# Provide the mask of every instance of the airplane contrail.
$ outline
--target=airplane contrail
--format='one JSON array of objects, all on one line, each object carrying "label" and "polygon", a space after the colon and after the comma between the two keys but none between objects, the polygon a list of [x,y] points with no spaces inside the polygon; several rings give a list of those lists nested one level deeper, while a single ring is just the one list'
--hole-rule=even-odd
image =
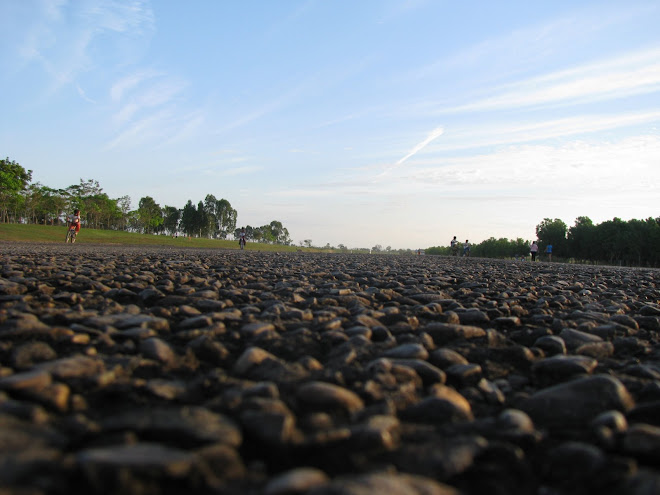
[{"label": "airplane contrail", "polygon": [[444,133],[444,128],[439,127],[430,132],[426,139],[418,144],[405,156],[396,162],[395,166],[400,165],[420,151],[433,141]]}]

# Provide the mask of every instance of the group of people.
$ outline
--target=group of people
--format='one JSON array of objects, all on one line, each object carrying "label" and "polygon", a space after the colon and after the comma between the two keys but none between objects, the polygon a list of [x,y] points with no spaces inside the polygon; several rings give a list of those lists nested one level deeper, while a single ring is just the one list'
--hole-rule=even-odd
[{"label": "group of people", "polygon": [[[452,256],[458,256],[460,246],[460,242],[458,241],[456,236],[454,236],[450,243]],[[466,239],[462,246],[462,257],[470,257],[470,245],[469,240]]]},{"label": "group of people", "polygon": [[[452,256],[458,256],[461,245],[456,236],[454,236],[450,243]],[[530,247],[531,260],[536,261],[539,251],[539,247],[536,241],[533,241]],[[470,245],[469,240],[466,239],[462,246],[462,257],[470,257]],[[550,243],[546,247],[545,252],[548,256],[548,261],[552,261],[552,251],[553,247]]]},{"label": "group of people", "polygon": [[[539,247],[536,241],[533,241],[530,247],[531,261],[536,261],[538,255],[539,249]],[[548,244],[546,247],[545,252],[548,256],[548,261],[552,261],[552,248],[553,248],[552,244]]]}]

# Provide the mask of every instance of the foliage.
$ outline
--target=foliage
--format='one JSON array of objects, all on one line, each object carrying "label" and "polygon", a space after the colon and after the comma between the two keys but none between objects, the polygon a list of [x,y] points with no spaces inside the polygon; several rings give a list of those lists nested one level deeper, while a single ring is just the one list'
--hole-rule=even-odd
[{"label": "foliage", "polygon": [[157,232],[163,224],[164,221],[162,209],[151,196],[147,196],[140,199],[138,209],[136,213],[136,217],[138,222],[138,226],[141,232],[148,234],[152,234]]},{"label": "foliage", "polygon": [[181,219],[182,210],[175,208],[177,207],[167,206],[167,205],[162,209],[163,215],[163,222],[162,226],[164,231],[170,235],[174,235],[178,233],[179,224]]},{"label": "foliage", "polygon": [[[260,227],[253,227],[249,225],[245,226],[246,240],[251,241],[268,243],[269,244],[290,245],[291,241],[288,230],[278,221],[272,221],[271,223]],[[235,239],[238,239],[240,234],[241,228],[236,228],[233,233]],[[311,240],[309,247],[311,247]]]},{"label": "foliage", "polygon": [[[87,179],[63,189],[54,189],[39,183],[31,184],[32,171],[7,158],[0,161],[0,224],[5,222],[51,225],[62,225],[67,214],[79,207],[83,226],[87,229],[103,229],[113,231],[131,231],[149,234],[168,234],[173,236],[181,231],[191,238],[226,239],[231,233],[238,239],[237,212],[226,199],[218,199],[210,194],[196,205],[189,199],[182,210],[172,206],[160,207],[151,196],[142,197],[136,210],[131,210],[131,199],[127,196],[114,199],[105,194],[97,180]],[[595,226],[589,217],[578,217],[570,230],[562,220],[545,218],[535,227],[541,254],[550,243],[553,247],[553,260],[638,266],[660,266],[660,217],[625,221],[615,218]],[[529,242],[519,238],[515,240],[491,238],[472,246],[471,255],[479,257],[512,258],[527,256],[529,252]],[[246,237],[250,242],[276,246],[290,246],[292,242],[288,231],[280,221],[275,220],[259,227],[246,226]],[[329,244],[318,250],[388,254],[413,254],[410,249],[397,250],[377,244],[371,248],[348,248],[341,243],[336,249]],[[426,248],[424,253],[448,256],[452,253],[448,245]],[[304,239],[299,245],[312,249],[312,239]]]},{"label": "foliage", "polygon": [[226,199],[217,200],[215,196],[210,194],[206,196],[204,203],[204,210],[206,214],[206,219],[209,224],[210,233],[212,238],[219,238],[226,239],[228,234],[236,229],[237,212]]},{"label": "foliage", "polygon": [[16,219],[25,202],[21,193],[25,191],[32,178],[32,170],[26,170],[19,164],[7,158],[0,160],[0,222],[6,222],[10,221],[10,216]]},{"label": "foliage", "polygon": [[562,220],[545,218],[540,224],[536,226],[536,232],[538,240],[539,252],[544,252],[548,245],[552,245],[553,255],[560,256],[566,256],[566,244],[567,226]]},{"label": "foliage", "polygon": [[[131,199],[127,195],[113,200],[102,189],[97,180],[87,179],[63,189],[56,190],[40,184],[30,184],[32,173],[7,158],[0,161],[0,222],[37,223],[55,225],[63,223],[67,215],[77,208],[81,210],[81,219],[83,227],[116,230],[125,230],[149,234],[165,233],[173,236],[183,231],[187,236],[225,239],[235,231],[238,214],[227,199],[219,199],[210,194],[195,205],[190,199],[182,210],[172,206],[161,207],[151,196],[141,197],[137,210],[131,210]],[[253,229],[249,238],[274,244],[289,245],[291,241],[288,230],[278,221],[273,220],[270,224]]]},{"label": "foliage", "polygon": [[[643,266],[656,267],[660,266],[660,218],[649,217],[645,220],[635,220],[623,221],[618,217],[595,226],[590,218],[583,216],[576,218],[574,226],[568,229],[562,220],[545,218],[536,228],[541,257],[549,243],[553,245],[553,261],[608,264],[627,266]],[[519,238],[514,241],[505,238],[497,239],[492,237],[472,247],[470,256],[496,258],[515,258],[526,257],[529,253],[529,242]],[[450,256],[451,252],[449,245],[432,247],[425,250],[426,254]]]}]

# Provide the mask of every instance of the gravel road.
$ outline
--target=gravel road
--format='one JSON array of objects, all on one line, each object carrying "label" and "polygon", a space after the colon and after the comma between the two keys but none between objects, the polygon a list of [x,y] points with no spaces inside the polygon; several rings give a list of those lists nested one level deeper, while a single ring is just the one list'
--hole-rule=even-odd
[{"label": "gravel road", "polygon": [[265,252],[0,242],[0,494],[175,494],[186,493],[291,495],[488,494],[617,494],[648,495],[660,493],[660,271],[469,258]]}]

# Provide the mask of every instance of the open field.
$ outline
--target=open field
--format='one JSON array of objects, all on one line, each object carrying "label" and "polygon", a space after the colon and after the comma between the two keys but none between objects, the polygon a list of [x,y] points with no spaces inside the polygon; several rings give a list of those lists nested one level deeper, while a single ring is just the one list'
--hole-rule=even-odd
[{"label": "open field", "polygon": [[[180,237],[176,238],[165,235],[149,235],[119,231],[91,229],[82,228],[75,244],[104,244],[127,245],[160,246],[197,248],[239,249],[238,241]],[[14,224],[0,224],[0,240],[27,242],[51,242],[55,243],[64,242],[66,231],[64,226],[53,226]],[[323,251],[319,249],[248,242],[245,249],[250,250],[288,252],[295,252],[300,250],[316,252]]]}]

